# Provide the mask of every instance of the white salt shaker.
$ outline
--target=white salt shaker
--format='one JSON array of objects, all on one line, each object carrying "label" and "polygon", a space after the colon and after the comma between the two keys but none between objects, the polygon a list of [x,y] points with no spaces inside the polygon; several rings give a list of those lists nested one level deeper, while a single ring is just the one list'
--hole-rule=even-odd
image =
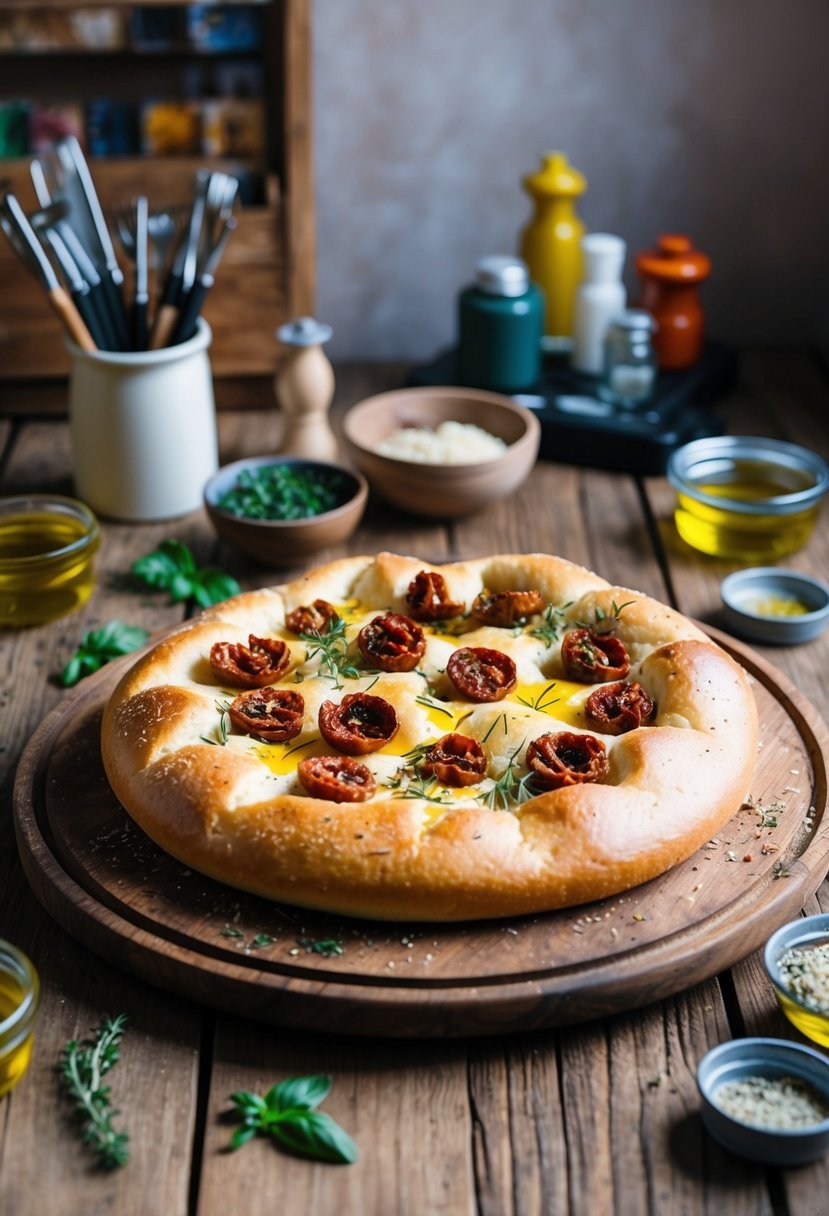
[{"label": "white salt shaker", "polygon": [[606,233],[591,233],[583,237],[581,244],[584,267],[584,276],[577,292],[575,309],[572,366],[576,371],[598,376],[603,370],[605,335],[610,322],[625,308],[626,291],[621,279],[627,243],[622,238]]}]

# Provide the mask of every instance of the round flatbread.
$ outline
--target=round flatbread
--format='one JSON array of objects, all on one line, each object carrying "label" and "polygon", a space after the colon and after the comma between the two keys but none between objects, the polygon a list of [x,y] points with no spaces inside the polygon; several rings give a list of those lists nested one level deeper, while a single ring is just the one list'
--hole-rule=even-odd
[{"label": "round flatbread", "polygon": [[617,587],[564,559],[540,554],[499,556],[435,566],[411,557],[383,553],[331,562],[284,586],[241,594],[214,607],[149,650],[121,680],[104,711],[101,746],[108,780],[127,811],[155,842],[188,866],[238,888],[301,906],[381,919],[458,920],[506,916],[560,908],[611,895],[653,878],[688,857],[723,827],[747,794],[757,753],[757,712],[743,669],[686,618],[644,594]]}]

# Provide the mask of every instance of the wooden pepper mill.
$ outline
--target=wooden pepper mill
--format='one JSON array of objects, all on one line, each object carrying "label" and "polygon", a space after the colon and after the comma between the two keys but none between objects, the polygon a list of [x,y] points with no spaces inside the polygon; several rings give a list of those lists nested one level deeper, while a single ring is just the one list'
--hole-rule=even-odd
[{"label": "wooden pepper mill", "polygon": [[332,327],[309,317],[303,317],[280,326],[276,333],[277,339],[289,348],[279,366],[275,380],[276,397],[284,412],[286,424],[281,452],[288,455],[325,461],[338,459],[338,445],[328,420],[328,412],[333,398],[335,382],[333,369],[321,346],[332,337]]},{"label": "wooden pepper mill", "polygon": [[657,323],[653,341],[661,370],[681,370],[693,366],[702,355],[704,332],[704,317],[699,298],[699,285],[710,275],[711,263],[707,256],[694,248],[689,238],[678,233],[659,236],[656,249],[643,252],[636,256],[636,268],[642,283],[641,306],[651,313]]}]

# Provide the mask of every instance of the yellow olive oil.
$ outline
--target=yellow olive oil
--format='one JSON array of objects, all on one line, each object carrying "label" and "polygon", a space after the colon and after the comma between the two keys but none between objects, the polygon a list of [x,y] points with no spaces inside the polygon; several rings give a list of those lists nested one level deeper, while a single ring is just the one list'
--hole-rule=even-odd
[{"label": "yellow olive oil", "polygon": [[94,587],[93,557],[99,543],[97,525],[91,530],[88,522],[65,511],[44,508],[0,515],[0,625],[22,626],[45,623],[78,609],[89,597]]},{"label": "yellow olive oil", "polygon": [[0,970],[0,1098],[13,1088],[24,1074],[30,1062],[33,1042],[33,1035],[31,1029],[21,1037],[19,1027],[15,1027],[3,1036],[3,1024],[20,1006],[28,994],[24,984],[19,977]]},{"label": "yellow olive oil", "polygon": [[779,1001],[783,1012],[790,1022],[802,1033],[824,1047],[829,1047],[829,1015],[805,1008],[800,1004],[793,1001],[781,990],[777,989]]},{"label": "yellow olive oil", "polygon": [[[714,556],[743,561],[767,561],[797,550],[804,545],[814,525],[820,506],[812,505],[800,511],[784,512],[779,507],[780,497],[812,489],[814,479],[800,470],[781,468],[761,461],[735,460],[718,473],[694,482],[692,492],[679,491],[675,520],[679,535],[694,548]],[[715,504],[699,501],[694,492],[719,501]]]}]

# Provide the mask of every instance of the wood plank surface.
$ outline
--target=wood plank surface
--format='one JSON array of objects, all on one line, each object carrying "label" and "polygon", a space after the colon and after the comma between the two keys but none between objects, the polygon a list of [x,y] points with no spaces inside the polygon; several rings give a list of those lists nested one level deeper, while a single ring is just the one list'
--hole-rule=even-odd
[{"label": "wood plank surface", "polygon": [[[37,962],[45,987],[31,1072],[0,1105],[0,1214],[90,1213],[223,1216],[268,1202],[323,1216],[421,1216],[426,1212],[520,1216],[642,1216],[814,1216],[827,1208],[827,1160],[796,1170],[765,1170],[720,1151],[701,1129],[694,1079],[695,1066],[707,1047],[737,1034],[769,1033],[804,1041],[779,1014],[756,954],[717,979],[639,1012],[552,1032],[448,1043],[372,1042],[269,1029],[247,1019],[213,1013],[156,991],[81,949],[43,913],[24,882],[11,840],[9,810],[0,818],[0,933],[23,945]],[[536,468],[537,490],[449,528],[420,524],[373,507],[352,551],[395,546],[436,558],[516,549],[553,551],[593,566],[614,581],[676,602],[683,611],[717,625],[717,586],[730,567],[681,549],[671,537],[671,493],[662,479],[634,479],[543,463]],[[95,595],[81,613],[40,629],[0,634],[0,788],[7,809],[16,757],[39,722],[65,695],[53,681],[83,631],[116,615],[157,630],[180,620],[182,611],[155,594],[136,594],[123,580],[131,562],[167,534],[188,541],[201,562],[219,559],[249,587],[275,578],[219,545],[199,512],[171,525],[106,526]],[[335,1082],[325,1106],[356,1138],[362,1158],[356,1167],[323,1167],[285,1156],[262,1140],[229,1156],[228,1095],[240,1087],[261,1088],[289,1074],[329,1070]],[[134,1158],[115,1176],[98,1174],[65,1120],[52,1070],[64,1041],[121,1009],[132,1019],[120,1062],[111,1075],[114,1099],[127,1113]],[[757,354],[744,359],[740,383],[724,407],[730,430],[773,434],[806,442],[827,454],[827,382],[808,356]],[[0,425],[0,492],[71,487],[71,454],[64,424]],[[800,648],[759,648],[827,715],[827,635]],[[223,460],[278,444],[279,416],[270,411],[221,418]],[[395,368],[368,373],[338,369],[338,399],[343,405],[398,382]],[[805,548],[784,564],[827,576],[826,520]],[[812,906],[829,910],[829,889],[824,882]]]}]

